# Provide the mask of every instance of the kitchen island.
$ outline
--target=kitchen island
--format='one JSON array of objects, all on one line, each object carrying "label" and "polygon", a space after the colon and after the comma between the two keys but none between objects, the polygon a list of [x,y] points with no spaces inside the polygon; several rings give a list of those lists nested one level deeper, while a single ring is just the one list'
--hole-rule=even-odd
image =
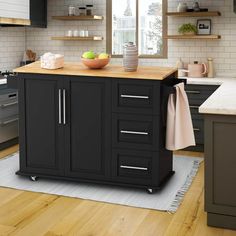
[{"label": "kitchen island", "polygon": [[236,229],[236,157],[235,159],[236,151],[236,95],[235,91],[236,87],[236,79],[227,79],[221,81],[221,85],[204,104],[200,107],[199,112],[204,114],[205,126],[205,209],[207,212],[207,221],[209,226],[223,227],[231,229]]},{"label": "kitchen island", "polygon": [[19,94],[19,113],[20,119],[19,123],[20,143],[20,169],[17,174],[30,176],[33,181],[40,177],[99,183],[145,188],[151,193],[162,186],[173,175],[172,158],[172,152],[165,149],[166,112],[168,95],[173,92],[173,85],[180,82],[177,78],[177,70],[172,68],[150,67],[139,67],[138,72],[125,72],[121,66],[111,65],[101,70],[90,70],[78,63],[66,63],[63,69],[53,70],[40,69],[40,62],[32,64],[16,69]]}]

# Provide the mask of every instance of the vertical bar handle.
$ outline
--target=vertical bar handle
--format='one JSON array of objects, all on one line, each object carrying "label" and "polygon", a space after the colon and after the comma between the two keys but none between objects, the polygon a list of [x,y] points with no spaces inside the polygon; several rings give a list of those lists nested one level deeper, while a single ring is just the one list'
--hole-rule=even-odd
[{"label": "vertical bar handle", "polygon": [[58,111],[59,115],[59,124],[62,124],[62,109],[61,111],[62,106],[60,105],[62,105],[61,96],[61,89],[59,89],[58,92],[58,100],[59,98],[58,103],[58,107],[59,113]]},{"label": "vertical bar handle", "polygon": [[63,123],[65,126],[66,122],[66,91],[67,90],[63,89]]}]

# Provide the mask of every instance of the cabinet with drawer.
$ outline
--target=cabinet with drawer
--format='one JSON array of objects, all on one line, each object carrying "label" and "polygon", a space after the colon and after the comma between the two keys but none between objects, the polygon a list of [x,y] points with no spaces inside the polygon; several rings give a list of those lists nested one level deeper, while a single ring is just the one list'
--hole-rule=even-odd
[{"label": "cabinet with drawer", "polygon": [[193,123],[193,127],[196,141],[196,146],[192,146],[184,150],[195,151],[199,151],[203,152],[204,150],[204,119],[202,115],[198,112],[200,106],[206,101],[208,97],[210,97],[219,86],[217,85],[206,85],[192,84],[188,84],[185,86],[185,90],[187,94],[189,100],[189,104]]},{"label": "cabinet with drawer", "polygon": [[167,110],[168,91],[173,91],[173,85],[182,81],[175,79],[175,73],[160,80],[111,78],[78,76],[69,76],[26,74],[18,74],[18,81],[20,109],[20,153],[21,157],[20,170],[16,173],[23,175],[75,180],[89,182],[110,184],[148,189],[150,193],[154,190],[161,188],[173,174],[172,152],[165,149],[165,117]]},{"label": "cabinet with drawer", "polygon": [[8,147],[17,143],[18,141],[17,136],[18,138],[18,94],[16,90],[3,87],[0,86],[0,149],[3,149]]},{"label": "cabinet with drawer", "polygon": [[183,81],[173,79],[171,76],[162,82],[153,81],[123,80],[113,80],[112,83],[112,172],[113,180],[119,182],[141,184],[145,185],[150,189],[157,189],[173,174],[172,167],[172,152],[165,149],[165,123],[169,93],[174,91],[172,87],[175,84]]}]

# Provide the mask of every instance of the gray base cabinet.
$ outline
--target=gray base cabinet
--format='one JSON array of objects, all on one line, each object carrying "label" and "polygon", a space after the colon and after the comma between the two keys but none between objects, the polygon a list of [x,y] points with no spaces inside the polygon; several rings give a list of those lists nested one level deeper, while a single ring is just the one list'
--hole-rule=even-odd
[{"label": "gray base cabinet", "polygon": [[204,150],[204,120],[203,115],[198,112],[200,106],[206,101],[208,97],[210,97],[215,90],[220,86],[216,85],[206,85],[190,84],[186,84],[185,88],[189,101],[190,110],[192,118],[194,133],[196,142],[196,146],[192,146],[185,149],[187,151],[194,151],[203,152]]},{"label": "gray base cabinet", "polygon": [[23,175],[99,183],[146,188],[152,191],[159,188],[173,175],[172,152],[165,149],[165,125],[168,91],[173,91],[173,85],[181,81],[175,79],[174,74],[162,81],[155,81],[128,79],[74,76],[18,74],[20,121],[20,169],[18,174]]},{"label": "gray base cabinet", "polygon": [[205,209],[208,214],[208,225],[212,226],[229,228],[232,229],[236,229],[236,170],[235,172],[236,164],[236,116],[212,115],[206,115],[205,118]]}]

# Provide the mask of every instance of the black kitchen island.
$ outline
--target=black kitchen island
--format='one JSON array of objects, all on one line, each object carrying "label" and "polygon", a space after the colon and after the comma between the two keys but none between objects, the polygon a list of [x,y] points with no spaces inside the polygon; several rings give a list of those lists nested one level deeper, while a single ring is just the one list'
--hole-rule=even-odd
[{"label": "black kitchen island", "polygon": [[137,72],[124,72],[122,67],[111,65],[101,70],[90,70],[77,63],[66,63],[64,69],[52,70],[40,69],[40,62],[32,64],[16,69],[19,94],[19,119],[20,169],[16,174],[30,176],[33,181],[40,177],[109,184],[144,188],[151,192],[161,187],[173,173],[172,158],[172,152],[165,149],[166,111],[168,94],[174,91],[173,85],[179,82],[176,69],[156,67],[140,67]]}]

